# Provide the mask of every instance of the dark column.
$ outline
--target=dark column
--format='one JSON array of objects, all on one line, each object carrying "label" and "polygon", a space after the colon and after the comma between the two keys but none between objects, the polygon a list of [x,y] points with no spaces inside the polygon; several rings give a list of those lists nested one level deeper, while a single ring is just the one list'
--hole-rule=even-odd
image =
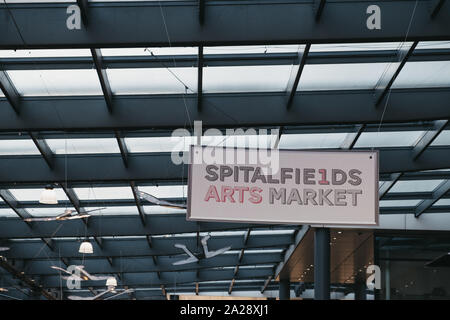
[{"label": "dark column", "polygon": [[354,286],[355,300],[365,300],[367,299],[366,294],[366,284],[363,279],[358,279],[357,281],[356,279]]},{"label": "dark column", "polygon": [[290,279],[288,278],[283,278],[285,279],[280,279],[279,284],[279,299],[282,300],[290,300]]},{"label": "dark column", "polygon": [[317,300],[330,300],[330,230],[327,228],[316,228],[314,236],[314,298]]}]

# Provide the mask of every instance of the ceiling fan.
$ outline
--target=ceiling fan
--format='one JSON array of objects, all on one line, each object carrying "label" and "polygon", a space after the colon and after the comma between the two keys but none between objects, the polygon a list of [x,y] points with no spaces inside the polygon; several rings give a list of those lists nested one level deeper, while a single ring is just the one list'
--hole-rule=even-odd
[{"label": "ceiling fan", "polygon": [[85,270],[84,271],[84,266],[80,265],[74,267],[80,272],[80,276],[77,276],[77,275],[70,272],[65,269],[55,266],[51,266],[52,269],[58,270],[70,275],[69,277],[65,276],[62,278],[66,280],[70,278],[74,280],[85,281],[89,280],[94,281],[108,280],[111,277],[107,276],[94,276],[90,274]]},{"label": "ceiling fan", "polygon": [[26,218],[23,220],[27,222],[42,221],[61,221],[78,219],[87,218],[91,216],[91,215],[87,213],[100,210],[107,208],[97,208],[99,209],[95,209],[86,211],[79,213],[75,210],[70,209],[66,209],[63,213],[57,216],[51,217],[40,217]]},{"label": "ceiling fan", "polygon": [[142,191],[138,191],[140,197],[144,199],[153,204],[165,207],[179,209],[186,209],[186,204],[180,204],[164,200],[161,200],[156,197],[151,195],[147,193]]},{"label": "ceiling fan", "polygon": [[183,244],[175,244],[174,246],[181,249],[185,251],[185,252],[189,257],[189,258],[182,260],[177,261],[172,264],[174,265],[180,265],[187,264],[199,261],[200,259],[204,259],[211,258],[224,253],[225,252],[231,249],[231,246],[226,247],[213,251],[209,251],[207,244],[207,240],[208,241],[210,237],[209,235],[202,238],[201,243],[203,248],[203,252],[198,254],[194,254]]},{"label": "ceiling fan", "polygon": [[[73,300],[101,300],[100,298],[104,296],[105,294],[110,293],[114,293],[117,291],[110,289],[108,289],[92,297],[88,297],[72,296],[74,295],[68,296],[68,299]],[[127,293],[135,291],[132,289],[128,289],[111,296],[104,299],[102,300],[108,300],[118,296]]]}]

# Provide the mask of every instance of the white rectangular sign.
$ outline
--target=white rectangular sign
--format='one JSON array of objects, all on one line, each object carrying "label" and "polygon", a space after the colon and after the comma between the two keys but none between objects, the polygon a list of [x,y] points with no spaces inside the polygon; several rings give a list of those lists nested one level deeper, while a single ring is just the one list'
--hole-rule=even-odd
[{"label": "white rectangular sign", "polygon": [[262,153],[261,149],[244,149],[191,146],[190,157],[187,220],[262,223],[313,224],[378,225],[378,151],[317,151],[271,150],[270,157]]}]

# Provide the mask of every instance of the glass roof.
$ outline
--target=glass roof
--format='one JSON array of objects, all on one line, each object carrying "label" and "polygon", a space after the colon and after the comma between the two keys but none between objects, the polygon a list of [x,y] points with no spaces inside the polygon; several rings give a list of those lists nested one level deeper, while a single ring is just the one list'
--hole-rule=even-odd
[{"label": "glass roof", "polygon": [[[119,130],[131,158],[127,172],[137,178],[134,182],[139,190],[160,198],[175,198],[186,202],[187,190],[186,179],[163,181],[148,181],[134,175],[133,160],[138,154],[187,150],[189,145],[197,141],[194,137],[170,139],[171,128],[121,128],[119,123],[107,128],[78,128],[79,120],[72,122],[65,118],[58,122],[58,130],[41,132],[52,153],[58,155],[69,154],[75,159],[113,153],[120,160],[120,149],[113,130]],[[5,62],[5,70],[19,94],[26,101],[40,100],[57,102],[65,96],[78,95],[104,102],[99,79],[94,65],[90,66],[90,49],[30,49],[26,50],[0,50],[0,63]],[[203,81],[204,105],[210,103],[208,95],[221,96],[225,94],[275,92],[280,96],[280,103],[284,104],[288,82],[295,68],[290,54],[303,50],[305,45],[289,45],[217,46],[204,48],[204,55],[234,55],[224,58],[225,67],[216,61],[203,68]],[[190,100],[186,108],[179,99],[179,110],[188,109],[193,118],[197,119],[196,102],[198,68],[194,65],[167,68],[133,59],[138,56],[172,56],[176,65],[181,55],[198,55],[198,47],[144,48],[100,48],[107,61],[106,74],[114,95],[181,94],[187,91]],[[306,61],[298,88],[298,92],[316,90],[373,90],[379,85],[380,79],[398,66],[398,62],[389,61],[391,52],[402,45],[398,42],[388,43],[352,43],[312,44],[310,51],[316,57],[327,56],[321,63]],[[98,220],[98,238],[104,230],[102,222],[110,216],[121,216],[140,225],[138,209],[128,180],[112,181],[79,181],[75,179],[69,182],[80,202],[80,206]],[[379,204],[381,208],[391,214],[411,212],[425,199],[421,192],[431,194],[447,177],[445,168],[438,170],[440,175],[428,171],[405,173]],[[280,149],[340,149],[349,134],[355,132],[355,123],[284,127],[279,144]],[[432,125],[431,118],[421,122],[382,124],[378,133],[375,128],[379,123],[369,123],[357,140],[354,148],[412,148]],[[407,88],[427,88],[450,87],[450,61],[416,61],[421,59],[432,60],[435,55],[425,53],[406,63],[393,85],[392,89]],[[57,183],[61,181],[31,181],[5,186],[18,201],[20,207],[35,217],[54,216],[63,213],[65,208],[74,209],[62,188],[55,188],[59,205],[40,205],[38,201],[46,183]],[[25,130],[21,133],[3,132],[0,136],[0,156],[10,161],[18,156],[33,159],[41,158],[40,152]],[[176,229],[176,234],[148,234],[150,239],[156,239],[155,246],[170,246],[184,239],[193,244],[198,237],[207,236],[243,241],[247,232],[246,228],[195,233],[195,229]],[[242,136],[236,138],[222,136],[202,137],[202,144],[254,147],[257,140],[260,146],[275,146],[276,135],[250,136],[250,141],[243,141]],[[153,205],[142,199],[143,210],[150,222],[164,220],[160,215],[171,215],[168,221],[184,221],[186,209],[175,209]],[[250,237],[288,239],[298,230],[291,226],[262,226],[251,230]],[[147,251],[147,236],[137,235],[101,237],[121,249],[119,241],[137,243],[125,244],[140,246],[144,243]],[[245,254],[263,255],[270,253],[282,254],[289,245],[283,243],[275,247],[246,249]],[[379,52],[380,63],[360,56],[357,63],[351,63],[351,53],[388,50],[386,58]],[[419,42],[416,50],[450,49],[450,41]],[[21,218],[0,198],[0,217],[3,221]],[[441,132],[429,148],[450,146],[450,129]],[[29,58],[43,58],[51,63],[52,58],[59,58],[55,68],[27,62]],[[450,206],[450,200],[445,196],[433,205],[436,211],[443,211],[442,206]],[[243,54],[258,54],[258,60],[253,60],[248,64],[238,56]],[[8,2],[76,2],[61,0],[9,0]],[[248,265],[242,269],[273,268],[276,264],[263,264]],[[235,248],[224,254],[234,259],[242,250]],[[80,237],[52,238],[67,241],[82,241]],[[274,119],[273,129],[283,125],[281,119]],[[151,105],[155,115],[159,112],[158,105]],[[328,55],[323,53],[337,51],[344,54]],[[214,119],[211,114],[205,113],[206,121]],[[32,241],[43,243],[40,237],[34,236]],[[265,55],[272,58],[276,52],[277,59],[265,60]],[[72,105],[72,115],[77,113],[76,105]],[[218,269],[231,270],[235,267],[226,266]],[[411,181],[407,174],[418,174]],[[120,120],[126,121],[127,115],[123,113]],[[389,174],[382,174],[382,180],[388,179]],[[162,273],[169,266],[161,264]],[[58,173],[58,167],[47,169]],[[96,113],[108,112],[106,107]],[[67,233],[72,229],[67,222]],[[243,279],[235,282],[253,282]],[[55,172],[54,179],[61,178]],[[95,245],[94,238],[89,239]]]},{"label": "glass roof", "polygon": [[409,180],[407,181],[397,181],[394,185],[390,190],[389,193],[400,192],[431,192],[445,180]]},{"label": "glass roof", "polygon": [[102,200],[115,199],[134,199],[132,191],[130,187],[93,187],[91,188],[74,188],[75,193],[80,200],[96,200],[98,199]]},{"label": "glass roof", "polygon": [[355,64],[319,64],[305,65],[297,91],[318,90],[347,90],[370,89],[374,89],[380,77],[383,73],[388,64],[386,63]]},{"label": "glass roof", "polygon": [[291,70],[291,66],[282,65],[284,66],[242,66],[220,67],[203,67],[203,90],[205,93],[222,92],[250,92],[273,91],[285,91]]},{"label": "glass roof", "polygon": [[339,148],[345,140],[347,133],[329,133],[327,134],[282,134],[279,144],[279,149],[305,149],[328,148]]},{"label": "glass roof", "polygon": [[97,74],[95,70],[82,69],[76,70],[13,70],[7,71],[8,75],[11,79],[20,95],[25,96],[50,96],[73,95],[101,95],[102,92]]},{"label": "glass roof", "polygon": [[102,153],[121,153],[115,138],[87,138],[85,139],[46,139],[46,141],[53,153],[58,154],[79,154]]},{"label": "glass roof", "polygon": [[[43,185],[43,187],[39,189],[32,188],[28,189],[9,189],[9,190],[15,198],[19,201],[39,201],[41,193],[45,189]],[[54,187],[56,197],[58,201],[63,200],[68,200],[68,199],[63,189]]]},{"label": "glass roof", "polygon": [[424,62],[407,62],[393,84],[392,89],[403,88],[411,88],[442,87],[446,87],[450,85],[450,61],[428,61]]},{"label": "glass roof", "polygon": [[39,155],[40,153],[31,139],[26,139],[6,140],[0,139],[0,155]]},{"label": "glass roof", "polygon": [[380,204],[380,207],[414,207],[418,205],[421,201],[422,200],[413,199],[411,200],[381,200],[379,204]]},{"label": "glass roof", "polygon": [[140,94],[185,93],[185,85],[191,89],[187,93],[197,92],[197,68],[142,68],[140,69],[107,69],[107,74],[113,94]]},{"label": "glass roof", "polygon": [[410,146],[414,146],[424,133],[424,131],[402,131],[398,132],[363,132],[355,144],[355,148],[384,147],[395,147]]}]

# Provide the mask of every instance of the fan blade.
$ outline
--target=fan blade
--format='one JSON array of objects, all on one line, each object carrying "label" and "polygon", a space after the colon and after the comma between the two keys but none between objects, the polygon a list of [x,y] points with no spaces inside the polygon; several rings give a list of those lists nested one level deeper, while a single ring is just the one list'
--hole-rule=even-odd
[{"label": "fan blade", "polygon": [[66,297],[70,300],[93,300],[93,298],[92,297],[88,297],[72,296],[73,295]]},{"label": "fan blade", "polygon": [[140,196],[149,202],[153,204],[171,208],[182,209],[186,209],[186,205],[184,204],[178,204],[171,202],[163,200],[158,199],[158,198],[147,193],[142,191],[139,191]]},{"label": "fan blade", "polygon": [[101,281],[106,280],[111,277],[105,276],[92,276],[92,274],[89,278],[91,279],[89,280],[96,281]]},{"label": "fan blade", "polygon": [[68,274],[72,274],[69,272],[65,269],[55,266],[51,266],[52,269],[58,270]]},{"label": "fan blade", "polygon": [[86,214],[82,214],[84,215],[79,214],[81,215],[77,215],[71,216],[60,220],[72,220],[86,218],[88,218],[92,215]]},{"label": "fan blade", "polygon": [[126,290],[120,293],[118,293],[112,296],[108,297],[102,300],[108,300],[124,294],[127,293],[135,291],[133,289],[129,289],[127,290]]},{"label": "fan blade", "polygon": [[84,281],[86,280],[82,278],[75,275],[70,275],[72,276],[62,276],[61,278],[64,280],[69,280],[80,281]]},{"label": "fan blade", "polygon": [[231,249],[231,247],[227,247],[214,251],[209,251],[207,256],[205,252],[205,257],[207,258],[211,258],[219,255],[222,254]]},{"label": "fan blade", "polygon": [[107,209],[106,207],[102,208],[99,208],[85,211],[80,212],[83,214],[96,211]]},{"label": "fan blade", "polygon": [[187,259],[174,262],[173,265],[180,265],[192,263],[196,262],[199,260],[195,257],[189,257],[191,258],[187,258]]},{"label": "fan blade", "polygon": [[187,255],[191,258],[197,259],[198,260],[193,253],[189,250],[188,250],[186,246],[182,244],[175,244],[174,246],[183,250],[184,250]]},{"label": "fan blade", "polygon": [[25,218],[24,221],[28,222],[45,221],[55,221],[56,219],[56,217],[44,217],[40,218]]}]

